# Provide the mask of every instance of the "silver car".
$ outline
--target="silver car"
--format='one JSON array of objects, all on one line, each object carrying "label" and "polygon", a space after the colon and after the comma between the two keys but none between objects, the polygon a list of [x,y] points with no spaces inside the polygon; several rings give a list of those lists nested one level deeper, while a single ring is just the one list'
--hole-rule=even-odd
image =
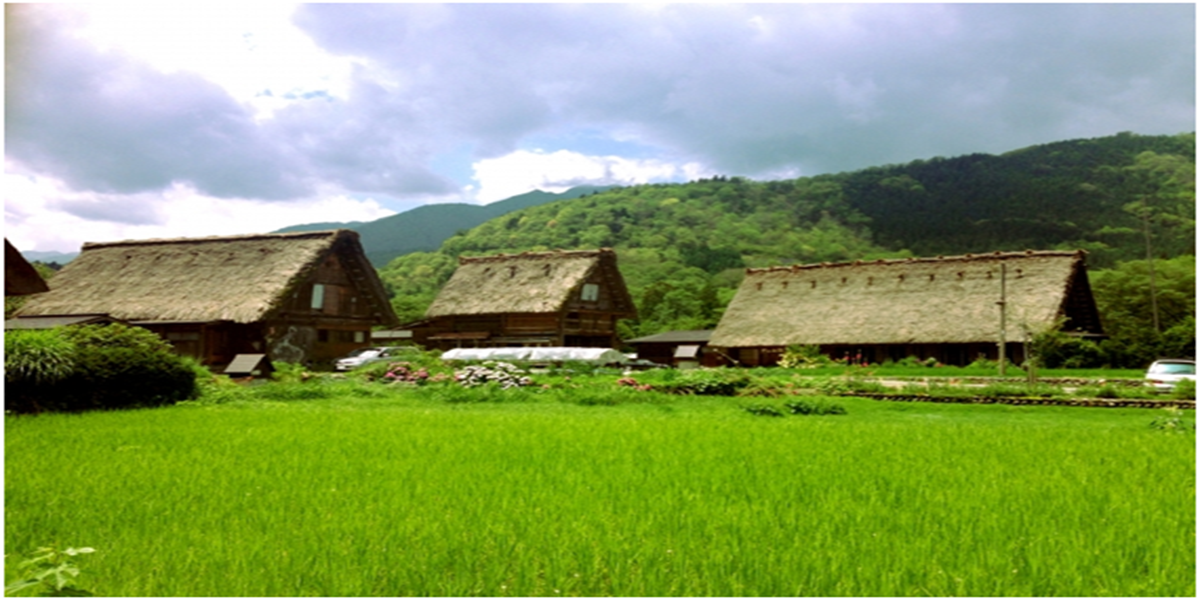
[{"label": "silver car", "polygon": [[335,361],[335,370],[340,371],[349,371],[368,363],[383,358],[388,348],[384,347],[365,347],[354,350],[344,357]]},{"label": "silver car", "polygon": [[1195,381],[1196,375],[1196,366],[1194,360],[1178,359],[1164,359],[1153,362],[1145,376],[1146,385],[1151,387],[1160,392],[1171,392],[1178,382],[1184,380],[1190,380]]}]

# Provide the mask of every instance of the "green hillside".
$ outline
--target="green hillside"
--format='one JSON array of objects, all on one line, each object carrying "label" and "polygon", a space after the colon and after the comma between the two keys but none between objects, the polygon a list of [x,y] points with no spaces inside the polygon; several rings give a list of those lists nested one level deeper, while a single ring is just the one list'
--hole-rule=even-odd
[{"label": "green hillside", "polygon": [[640,320],[623,324],[623,337],[714,326],[740,281],[744,267],[864,259],[1026,249],[1087,249],[1092,269],[1111,268],[1145,256],[1148,232],[1154,255],[1165,258],[1194,254],[1194,134],[1144,136],[1125,133],[1105,138],[1068,141],[1022,149],[997,156],[983,154],[925,160],[852,172],[767,182],[721,177],[681,184],[655,184],[613,189],[574,200],[558,201],[512,212],[450,237],[435,251],[401,255],[379,271],[403,320],[417,320],[455,268],[458,256],[535,250],[613,247],[618,251],[622,271],[639,308]]},{"label": "green hillside", "polygon": [[344,228],[357,231],[368,259],[377,267],[381,267],[398,256],[412,252],[436,250],[446,239],[458,231],[472,228],[488,220],[516,210],[564,199],[571,199],[609,189],[602,186],[578,186],[561,193],[552,193],[536,190],[487,205],[455,203],[424,205],[411,210],[371,222],[329,223],[304,224],[281,229],[276,233]]}]

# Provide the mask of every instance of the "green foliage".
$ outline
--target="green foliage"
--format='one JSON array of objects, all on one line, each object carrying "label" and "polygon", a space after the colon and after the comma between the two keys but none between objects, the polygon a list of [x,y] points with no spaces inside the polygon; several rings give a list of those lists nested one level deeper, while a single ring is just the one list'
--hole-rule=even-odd
[{"label": "green foliage", "polygon": [[1194,252],[1194,132],[1173,136],[1143,136],[1126,133],[1104,138],[1065,141],[1022,149],[997,156],[980,154],[916,161],[909,164],[871,168],[841,176],[847,203],[870,219],[875,241],[888,248],[907,248],[919,255],[931,255],[1033,248],[1088,247],[1092,266],[1107,266],[1144,256],[1141,218],[1126,208],[1130,203],[1148,198],[1159,218],[1153,223],[1156,243],[1168,256]]},{"label": "green foliage", "polygon": [[1173,407],[1164,409],[1165,415],[1154,419],[1151,423],[1152,428],[1162,431],[1184,433],[1194,433],[1196,429],[1195,419],[1186,419],[1183,413],[1180,409]]},{"label": "green foliage", "polygon": [[310,379],[312,375],[303,364],[280,361],[271,363],[274,369],[270,377],[275,381],[292,383],[304,381]]},{"label": "green foliage", "polygon": [[665,369],[641,374],[636,378],[639,383],[651,385],[655,391],[672,394],[687,395],[707,395],[730,396],[736,395],[750,384],[751,378],[743,370],[730,368],[698,369],[679,371]]},{"label": "green foliage", "polygon": [[79,588],[76,581],[81,571],[75,564],[76,557],[95,552],[92,547],[70,548],[60,551],[52,547],[40,547],[34,552],[33,556],[19,564],[16,580],[6,584],[5,595],[9,596],[34,592],[36,596],[51,597],[81,597],[94,596],[92,592]]},{"label": "green foliage", "polygon": [[810,385],[818,392],[829,395],[861,393],[885,393],[889,391],[887,387],[878,382],[842,377],[818,377],[811,380]]},{"label": "green foliage", "polygon": [[1090,273],[1090,282],[1108,339],[1099,345],[1110,366],[1133,368],[1144,368],[1158,358],[1195,356],[1195,257],[1190,254],[1169,259],[1153,260],[1157,306],[1161,331],[1155,331],[1151,306],[1149,264],[1143,260],[1126,262],[1114,268]]},{"label": "green foliage", "polygon": [[1172,389],[1170,395],[1172,398],[1184,400],[1194,400],[1196,396],[1196,385],[1195,380],[1180,380]]},{"label": "green foliage", "polygon": [[805,369],[831,365],[835,362],[828,357],[820,353],[819,346],[810,345],[808,346],[789,346],[781,356],[779,362],[779,366],[783,368],[796,368]]},{"label": "green foliage", "polygon": [[1040,397],[1047,398],[1064,396],[1065,392],[1060,387],[1048,384],[1006,383],[994,383],[972,390],[972,395],[991,398],[1016,397]]},{"label": "green foliage", "polygon": [[743,410],[757,416],[782,417],[783,413],[776,407],[768,404],[754,404],[752,405],[744,406]]},{"label": "green foliage", "polygon": [[817,400],[796,400],[785,404],[785,405],[792,414],[801,415],[844,415],[848,413],[843,405]]},{"label": "green foliage", "polygon": [[1038,365],[1049,368],[1097,368],[1108,364],[1108,358],[1098,342],[1076,336],[1057,330],[1051,330],[1034,336],[1031,345],[1032,354],[1037,357]]},{"label": "green foliage", "polygon": [[1098,385],[1086,385],[1076,388],[1072,395],[1076,397],[1085,398],[1112,399],[1135,399],[1154,398],[1156,395],[1153,390],[1143,386],[1114,385],[1106,383]]},{"label": "green foliage", "polygon": [[985,356],[981,355],[969,364],[967,367],[973,369],[978,369],[991,371],[998,369],[998,362],[987,358]]},{"label": "green foliage", "polygon": [[[843,417],[756,418],[739,409],[743,400],[627,392],[656,402],[583,407],[534,387],[510,391],[517,397],[550,399],[472,404],[435,401],[439,391],[482,391],[450,385],[400,388],[329,378],[346,396],[310,403],[263,403],[7,419],[5,430],[5,547],[36,548],[41,540],[104,540],[103,552],[83,563],[82,583],[113,597],[913,597],[1195,597],[1195,449],[1192,435],[1160,432],[1147,425],[1158,411],[880,402],[854,398],[834,400],[849,410]],[[380,392],[364,399],[349,392],[359,387]]]},{"label": "green foliage", "polygon": [[49,329],[47,330],[14,330],[5,333],[5,375],[7,384],[29,384],[36,385],[49,384],[63,379],[74,370],[75,344],[63,335],[62,329]]},{"label": "green foliage", "polygon": [[[11,358],[18,365],[45,364],[48,348],[53,347],[59,358],[55,367],[22,368],[6,374],[6,409],[16,412],[69,411],[155,406],[193,398],[198,394],[197,372],[187,361],[171,352],[169,344],[145,329],[118,324],[73,326],[23,339],[40,339],[40,343],[28,344],[18,341]],[[69,371],[65,371],[61,358],[70,347]],[[33,350],[37,358],[29,359],[21,357],[21,348]],[[45,379],[50,370],[55,374],[51,379]]]}]

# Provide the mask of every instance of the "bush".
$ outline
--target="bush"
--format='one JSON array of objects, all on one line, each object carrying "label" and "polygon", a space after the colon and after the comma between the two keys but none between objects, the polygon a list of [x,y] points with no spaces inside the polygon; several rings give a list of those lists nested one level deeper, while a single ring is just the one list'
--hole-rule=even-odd
[{"label": "bush", "polygon": [[1175,385],[1170,394],[1173,399],[1194,400],[1195,396],[1196,385],[1194,380],[1182,380]]},{"label": "bush", "polygon": [[839,378],[815,378],[812,382],[812,388],[823,394],[831,395],[865,393],[873,393],[877,394],[886,393],[890,390],[882,383],[871,381],[863,381],[855,379]]},{"label": "bush", "polygon": [[48,330],[17,330],[5,333],[5,368],[6,382],[27,381],[37,384],[44,383],[51,383],[61,380],[74,370],[74,344],[65,337],[59,329]]},{"label": "bush", "polygon": [[756,404],[743,407],[744,410],[754,415],[759,416],[782,417],[783,413],[777,408],[771,405],[765,404]]},{"label": "bush", "polygon": [[502,389],[508,389],[533,385],[533,380],[526,376],[526,372],[508,362],[487,361],[479,365],[469,365],[454,372],[454,379],[461,385],[468,388],[496,384]]},{"label": "bush", "polygon": [[274,369],[270,376],[273,381],[284,383],[291,383],[307,381],[314,376],[303,364],[279,361],[271,363]]},{"label": "bush", "polygon": [[[21,367],[6,375],[6,390],[13,393],[6,395],[6,409],[17,412],[70,411],[155,406],[195,398],[198,394],[197,373],[189,363],[172,352],[169,344],[148,330],[116,324],[67,327],[38,334],[40,342],[19,341],[14,344],[13,365],[42,364],[40,367]],[[61,362],[54,370],[46,366],[50,348],[61,354],[70,348],[70,368],[64,372]],[[6,370],[11,357],[6,356]]]},{"label": "bush", "polygon": [[991,360],[982,355],[981,355],[966,367],[985,370],[996,370],[998,367],[998,361]]},{"label": "bush", "polygon": [[646,374],[646,378],[659,380],[646,382],[639,377],[639,381],[652,385],[654,390],[666,393],[689,395],[712,395],[733,396],[751,383],[750,377],[741,370],[733,369],[696,369],[685,371],[664,370],[660,376],[656,371],[654,375]]},{"label": "bush", "polygon": [[820,353],[819,346],[813,345],[802,346],[798,345],[794,345],[787,348],[780,358],[778,365],[783,368],[796,368],[805,369],[831,365],[835,363],[831,358]]},{"label": "bush", "polygon": [[1038,364],[1047,368],[1100,368],[1105,366],[1109,361],[1106,354],[1099,344],[1094,341],[1068,335],[1062,332],[1055,330],[1035,336],[1031,348],[1033,355],[1037,357]]},{"label": "bush", "polygon": [[978,388],[973,395],[989,398],[1001,398],[1006,397],[1029,398],[1036,397],[1047,398],[1063,396],[1064,392],[1059,387],[1048,384],[1020,384],[994,383]]},{"label": "bush", "polygon": [[843,406],[836,404],[819,401],[798,400],[784,404],[792,414],[805,415],[843,415],[848,413]]}]

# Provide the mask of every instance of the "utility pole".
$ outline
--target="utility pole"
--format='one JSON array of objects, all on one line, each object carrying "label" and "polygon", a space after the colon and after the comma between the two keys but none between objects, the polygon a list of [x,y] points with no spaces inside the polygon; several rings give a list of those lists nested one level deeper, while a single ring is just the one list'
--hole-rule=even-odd
[{"label": "utility pole", "polygon": [[1006,265],[1002,260],[1000,266],[1000,299],[997,303],[1000,309],[1000,324],[998,350],[998,368],[1000,377],[1005,377],[1006,360]]}]

